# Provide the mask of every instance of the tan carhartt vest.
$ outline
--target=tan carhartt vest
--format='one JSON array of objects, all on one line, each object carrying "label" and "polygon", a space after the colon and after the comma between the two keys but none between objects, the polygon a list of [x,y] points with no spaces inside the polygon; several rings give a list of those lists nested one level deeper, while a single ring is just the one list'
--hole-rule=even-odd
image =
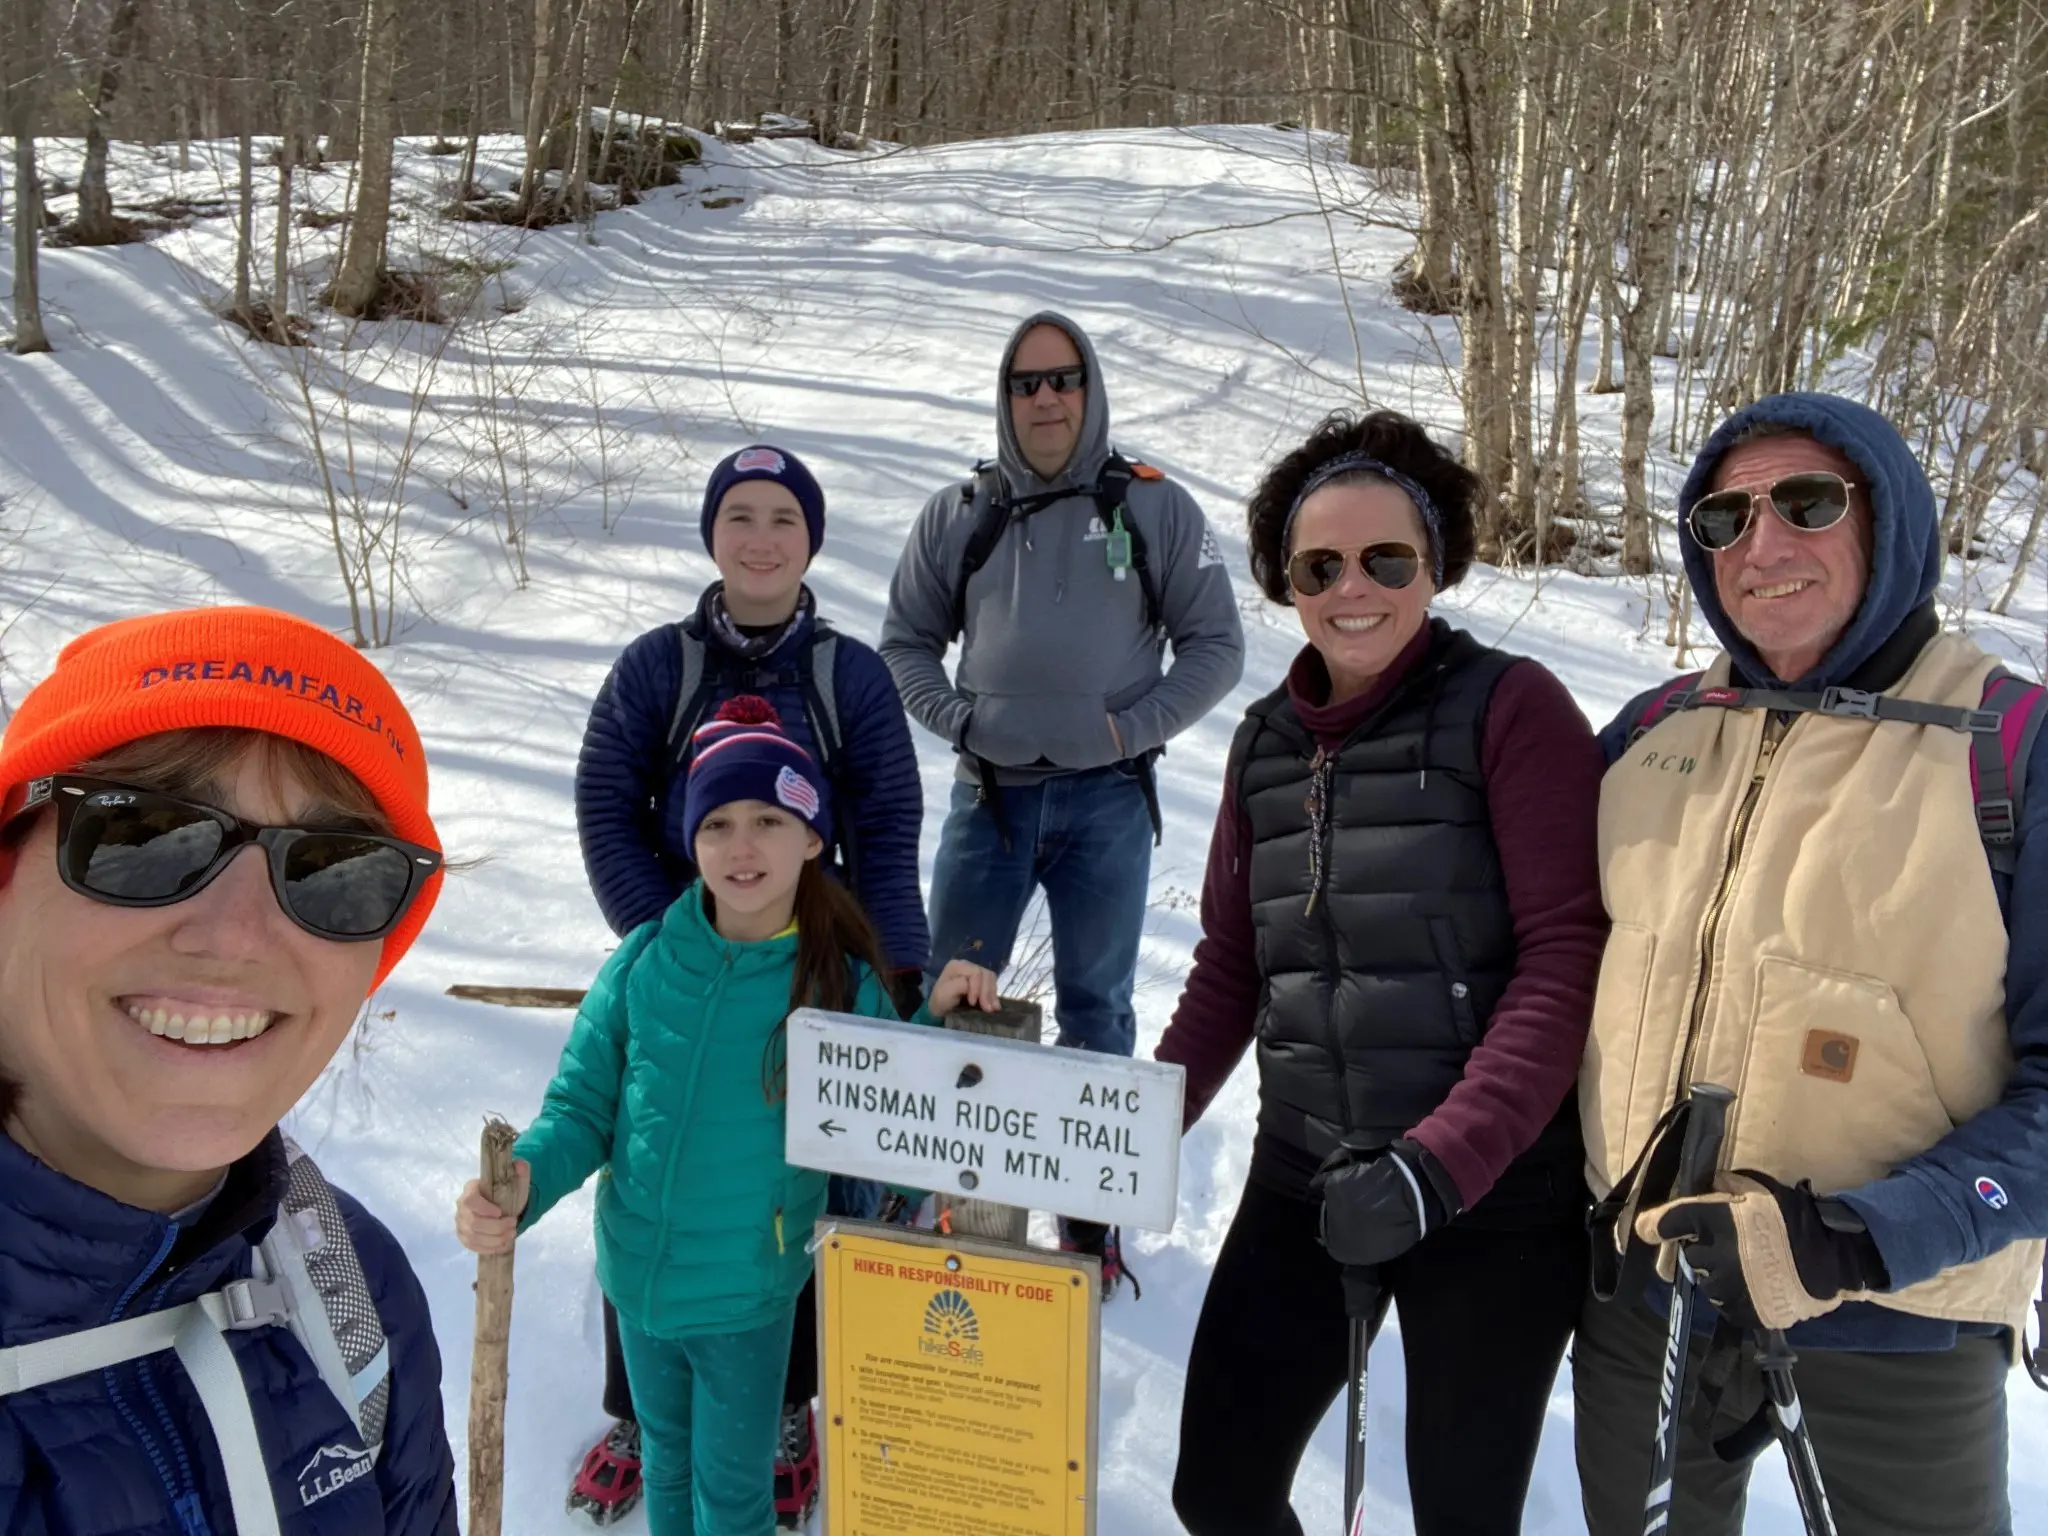
[{"label": "tan carhartt vest", "polygon": [[[1762,709],[1703,708],[1670,714],[1624,752],[1603,778],[1598,844],[1612,932],[1604,955],[1580,1087],[1591,1185],[1602,1196],[1625,1175],[1684,1082],[1716,1082],[1736,1092],[1721,1168],[1752,1168],[1829,1193],[1877,1179],[1997,1101],[2014,1065],[2002,1007],[2007,941],[1972,803],[1967,735],[1952,729],[1816,715],[1796,715],[1788,729]],[[1901,1291],[1859,1298],[1918,1315],[2021,1327],[2042,1263],[2042,1242],[2024,1242]],[[1928,644],[1893,695],[1976,709],[1994,661],[1967,641],[1945,635]],[[1721,656],[1700,686],[1726,684],[1731,667]]]}]

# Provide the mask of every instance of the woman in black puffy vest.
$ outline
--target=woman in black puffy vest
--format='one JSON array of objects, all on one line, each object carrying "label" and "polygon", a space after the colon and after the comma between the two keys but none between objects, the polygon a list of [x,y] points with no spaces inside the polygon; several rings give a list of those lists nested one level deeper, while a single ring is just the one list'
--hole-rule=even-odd
[{"label": "woman in black puffy vest", "polygon": [[1429,611],[1435,597],[1460,582],[1474,556],[1481,484],[1408,417],[1333,415],[1267,472],[1248,505],[1251,572],[1273,602],[1295,607],[1307,641],[1281,685],[1250,708],[1234,740],[1208,862],[1195,966],[1157,1056],[1187,1066],[1189,1125],[1255,1044],[1260,1108],[1247,1185],[1210,1282],[1188,1367],[1174,1505],[1195,1536],[1296,1536],[1288,1492],[1308,1441],[1346,1381],[1350,1306],[1378,1321],[1395,1307],[1406,1360],[1407,1461],[1415,1527],[1419,1534],[1517,1532],[1552,1384],[1584,1287],[1582,1150],[1569,1097],[1580,1061],[1606,925],[1594,859],[1600,757],[1587,722],[1560,682],[1540,664],[1493,649]]}]

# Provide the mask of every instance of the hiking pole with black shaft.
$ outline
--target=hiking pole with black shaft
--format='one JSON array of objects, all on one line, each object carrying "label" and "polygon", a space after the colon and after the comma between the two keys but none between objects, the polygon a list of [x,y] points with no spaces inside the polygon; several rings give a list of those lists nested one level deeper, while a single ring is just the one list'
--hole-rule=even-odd
[{"label": "hiking pole with black shaft", "polygon": [[1368,1358],[1374,1324],[1385,1302],[1374,1270],[1348,1266],[1344,1271],[1344,1286],[1349,1324],[1349,1352],[1345,1470],[1345,1536],[1362,1536],[1365,1529]]},{"label": "hiking pole with black shaft", "polygon": [[1783,1329],[1760,1330],[1757,1360],[1770,1401],[1776,1434],[1784,1450],[1796,1498],[1808,1536],[1836,1536],[1836,1527],[1826,1495],[1824,1482],[1791,1371],[1797,1357],[1790,1348]]},{"label": "hiking pole with black shaft", "polygon": [[[1696,1284],[1684,1245],[1678,1245],[1659,1398],[1659,1414],[1644,1513],[1644,1536],[1658,1536],[1669,1531],[1678,1458],[1679,1422],[1684,1401],[1690,1341],[1697,1297]],[[1678,1167],[1668,1199],[1710,1193],[1734,1093],[1717,1085],[1699,1082],[1691,1087]]]}]

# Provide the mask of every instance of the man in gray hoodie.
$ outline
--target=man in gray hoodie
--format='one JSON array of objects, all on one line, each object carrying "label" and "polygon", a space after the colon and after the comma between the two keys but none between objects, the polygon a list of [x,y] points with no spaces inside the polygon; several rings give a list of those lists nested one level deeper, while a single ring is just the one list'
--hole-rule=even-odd
[{"label": "man in gray hoodie", "polygon": [[[1151,764],[1166,742],[1217,705],[1241,678],[1244,636],[1230,581],[1201,509],[1188,493],[1148,466],[1129,464],[1110,450],[1106,392],[1091,342],[1073,321],[1046,311],[1023,321],[1006,347],[996,383],[1000,453],[993,469],[940,490],[926,503],[897,566],[879,647],[912,717],[960,752],[958,776],[936,858],[931,903],[933,972],[956,956],[1003,969],[1035,886],[1044,889],[1052,936],[1059,1044],[1129,1056],[1136,1042],[1132,994],[1158,819]],[[961,585],[976,533],[992,515],[1002,518],[1000,535]],[[1100,1253],[1101,1230],[1075,1226],[1078,1246]],[[956,681],[943,660],[956,637],[963,643]]]}]

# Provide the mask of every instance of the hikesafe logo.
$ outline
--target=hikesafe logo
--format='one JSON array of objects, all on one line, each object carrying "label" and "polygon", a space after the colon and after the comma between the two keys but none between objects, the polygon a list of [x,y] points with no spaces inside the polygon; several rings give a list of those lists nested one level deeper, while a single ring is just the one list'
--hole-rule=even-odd
[{"label": "hikesafe logo", "polygon": [[919,1352],[968,1363],[978,1363],[985,1357],[976,1342],[979,1337],[979,1320],[968,1298],[958,1290],[947,1289],[936,1292],[926,1309],[923,1324],[923,1337],[918,1340]]},{"label": "hikesafe logo", "polygon": [[374,1467],[374,1460],[366,1449],[339,1444],[323,1446],[310,1460],[298,1475],[298,1484],[303,1506],[310,1506],[354,1482],[370,1475]]}]

